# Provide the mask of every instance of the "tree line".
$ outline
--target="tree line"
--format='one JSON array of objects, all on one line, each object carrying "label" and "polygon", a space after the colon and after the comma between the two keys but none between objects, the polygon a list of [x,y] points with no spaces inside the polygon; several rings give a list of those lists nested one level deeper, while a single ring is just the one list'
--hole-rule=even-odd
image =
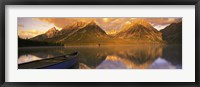
[{"label": "tree line", "polygon": [[63,44],[59,43],[46,42],[40,41],[35,41],[28,39],[23,39],[18,36],[18,47],[27,47],[40,46],[65,46]]}]

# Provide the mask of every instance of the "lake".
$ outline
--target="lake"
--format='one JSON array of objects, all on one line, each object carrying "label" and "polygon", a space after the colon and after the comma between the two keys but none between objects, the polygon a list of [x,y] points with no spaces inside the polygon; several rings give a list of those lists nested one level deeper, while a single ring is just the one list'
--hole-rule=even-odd
[{"label": "lake", "polygon": [[67,54],[74,52],[79,52],[78,59],[79,57],[79,69],[182,69],[182,45],[160,45],[156,44],[154,45],[118,45],[96,46],[69,46],[65,47],[61,46],[57,47],[27,47],[19,48],[18,51],[18,64],[31,61],[38,60],[46,58],[50,58],[56,56]]}]

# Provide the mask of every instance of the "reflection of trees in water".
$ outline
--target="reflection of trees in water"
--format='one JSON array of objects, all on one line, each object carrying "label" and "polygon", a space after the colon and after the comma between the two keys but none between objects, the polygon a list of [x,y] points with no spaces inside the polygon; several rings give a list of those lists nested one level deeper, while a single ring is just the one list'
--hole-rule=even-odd
[{"label": "reflection of trees in water", "polygon": [[164,48],[162,58],[167,59],[165,60],[169,61],[174,65],[182,65],[182,45],[171,45],[167,46]]},{"label": "reflection of trees in water", "polygon": [[133,58],[131,59],[135,64],[140,65],[148,62],[152,62],[155,58],[154,59],[148,58]]},{"label": "reflection of trees in water", "polygon": [[62,55],[61,51],[60,53],[59,51],[63,48],[61,47],[49,47],[51,48],[47,47],[28,47],[26,48],[21,48],[17,50],[19,50],[18,53],[18,57],[24,55],[30,54],[36,56],[40,58],[47,58],[55,56]]}]

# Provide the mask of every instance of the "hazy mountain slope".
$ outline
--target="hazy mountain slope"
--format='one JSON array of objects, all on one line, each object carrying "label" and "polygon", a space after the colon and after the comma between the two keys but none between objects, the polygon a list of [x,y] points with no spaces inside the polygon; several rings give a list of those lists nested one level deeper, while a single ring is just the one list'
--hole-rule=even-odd
[{"label": "hazy mountain slope", "polygon": [[93,20],[92,22],[91,22],[81,29],[79,29],[75,32],[67,37],[67,38],[60,40],[60,42],[65,43],[76,43],[80,42],[85,43],[91,43],[93,42],[100,43],[101,40],[105,38],[108,38],[108,36],[105,31],[100,28]]},{"label": "hazy mountain slope", "polygon": [[45,33],[32,38],[31,39],[31,40],[42,41],[55,42],[59,42],[59,40],[60,40],[67,37],[72,33],[77,31],[79,29],[85,26],[87,24],[83,22],[77,22],[75,23],[71,24],[73,25],[68,25],[64,27],[61,31],[56,30],[54,26],[54,28],[52,28]]},{"label": "hazy mountain slope", "polygon": [[65,39],[69,37],[71,35],[78,31],[78,30],[82,28],[87,24],[84,22],[78,22],[74,23],[72,25],[68,25],[63,28],[62,29],[62,30],[58,32],[58,34],[51,38],[45,39],[49,41],[60,42]]},{"label": "hazy mountain slope", "polygon": [[42,41],[48,39],[46,38],[51,38],[55,36],[59,31],[54,27],[48,30],[48,31],[43,34],[39,35],[35,37],[31,38],[31,40]]},{"label": "hazy mountain slope", "polygon": [[134,21],[129,25],[127,25],[129,26],[125,28],[127,29],[121,29],[123,30],[119,32],[116,36],[118,38],[128,39],[137,41],[150,42],[162,42],[162,33],[158,31],[151,25],[145,20],[141,19],[139,19]]},{"label": "hazy mountain slope", "polygon": [[182,22],[178,22],[180,23],[173,23],[168,26],[160,31],[164,34],[162,34],[163,40],[164,40],[168,43],[172,43],[181,44],[182,42]]}]

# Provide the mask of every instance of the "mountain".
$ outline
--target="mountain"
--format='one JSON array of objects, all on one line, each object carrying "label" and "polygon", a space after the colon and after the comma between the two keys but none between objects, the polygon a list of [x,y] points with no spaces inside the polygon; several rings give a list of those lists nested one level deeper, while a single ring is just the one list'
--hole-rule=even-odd
[{"label": "mountain", "polygon": [[75,30],[83,28],[87,23],[85,22],[76,22],[70,25],[68,25],[63,28],[62,28],[61,32],[59,32],[60,35],[65,34],[67,34],[73,32]]},{"label": "mountain", "polygon": [[58,32],[58,30],[54,27],[50,29],[44,34],[49,38],[50,38],[57,34]]},{"label": "mountain", "polygon": [[101,28],[99,25],[97,25],[95,21],[92,21],[83,27],[79,29],[76,29],[76,31],[72,33],[69,34],[67,38],[66,36],[65,38],[59,41],[62,43],[75,43],[79,42],[86,43],[91,43],[95,42],[93,43],[98,43],[102,41],[103,39],[108,38],[108,36],[104,30],[102,29]]},{"label": "mountain", "polygon": [[163,39],[164,40],[168,43],[176,43],[181,44],[182,42],[182,22],[177,22],[179,23],[173,23],[168,26],[165,28],[161,30]]},{"label": "mountain", "polygon": [[30,39],[32,40],[41,41],[56,42],[58,42],[56,40],[62,39],[66,37],[71,33],[74,32],[79,29],[83,27],[86,23],[84,22],[76,22],[70,25],[68,25],[61,29],[63,30],[59,31],[54,27],[50,29],[45,33],[32,38]]},{"label": "mountain", "polygon": [[62,29],[62,30],[58,32],[58,34],[51,38],[47,39],[48,41],[53,42],[51,41],[56,42],[61,42],[61,40],[63,40],[70,36],[71,35],[76,32],[80,29],[84,27],[87,23],[85,22],[76,22],[70,25],[68,25],[63,28]]},{"label": "mountain", "polygon": [[136,41],[149,42],[160,42],[164,41],[162,39],[162,33],[158,31],[150,24],[144,19],[137,19],[135,20],[128,25],[126,25],[122,28],[125,28],[117,34],[116,35],[117,38],[127,39]]},{"label": "mountain", "polygon": [[59,31],[54,27],[50,29],[46,32],[45,33],[32,38],[31,39],[31,40],[42,41],[48,38],[51,38],[55,36]]},{"label": "mountain", "polygon": [[71,25],[68,25],[64,27],[61,31],[56,31],[56,29],[53,29],[53,28],[49,30],[45,33],[41,35],[39,35],[35,37],[31,38],[32,40],[41,41],[53,42],[66,44],[81,43],[98,43],[102,42],[107,38],[109,37],[103,29],[98,25],[97,24],[95,21],[92,21],[88,23],[82,22],[77,22]]}]

